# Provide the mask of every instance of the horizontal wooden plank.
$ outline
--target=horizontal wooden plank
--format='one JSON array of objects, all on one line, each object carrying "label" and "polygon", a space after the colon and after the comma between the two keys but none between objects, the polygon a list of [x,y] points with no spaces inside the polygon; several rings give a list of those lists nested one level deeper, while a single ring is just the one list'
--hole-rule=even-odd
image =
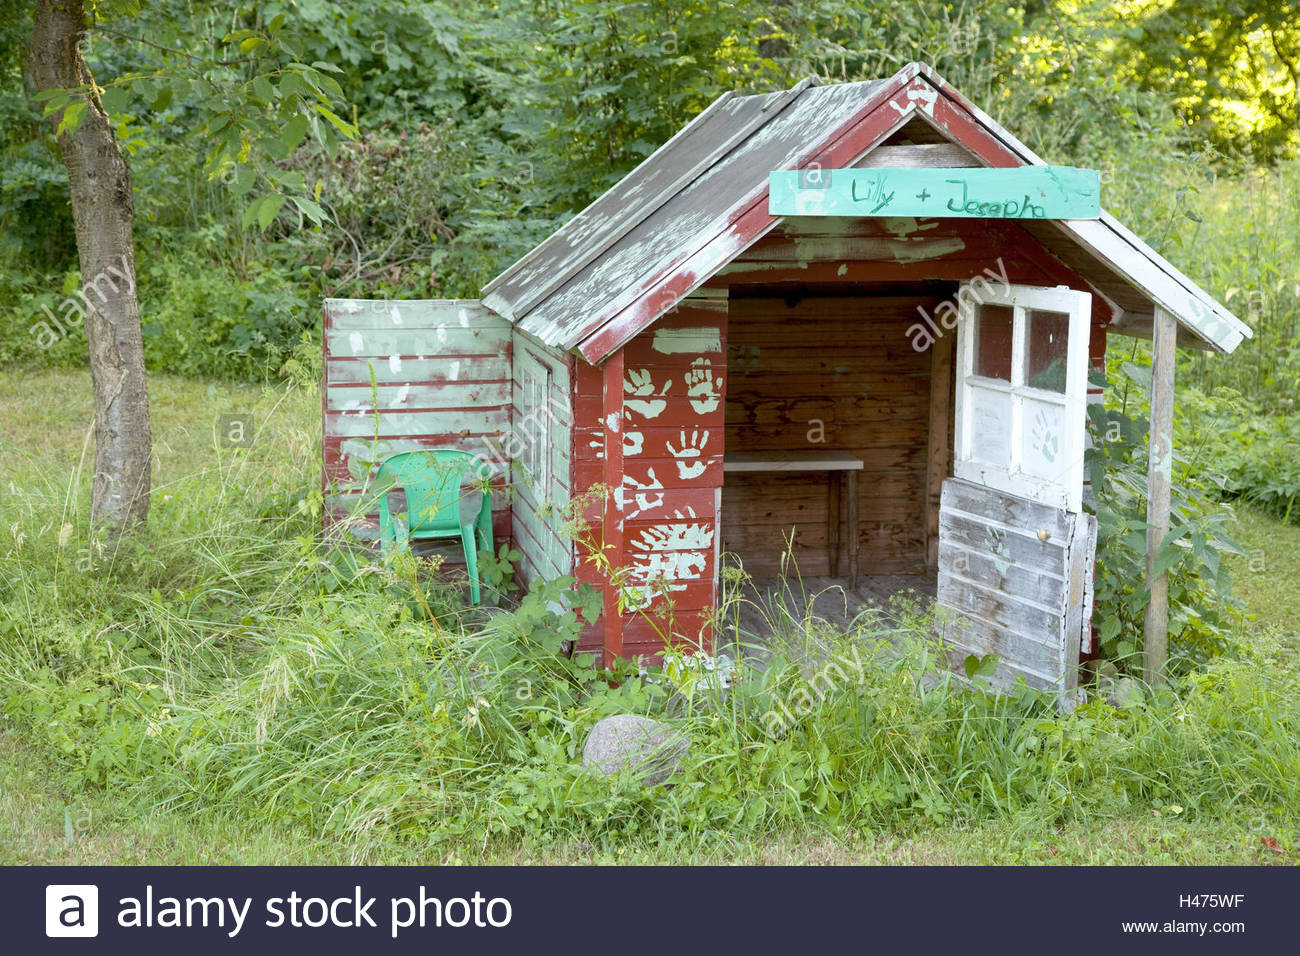
[{"label": "horizontal wooden plank", "polygon": [[[745,283],[762,283],[768,285],[778,283],[873,283],[941,280],[962,281],[984,275],[989,262],[987,257],[964,259],[949,257],[918,262],[884,261],[800,262],[734,262],[720,270],[706,285],[723,288]],[[1051,279],[1043,270],[1032,263],[1005,254],[1001,259],[1006,267],[1009,281],[1030,284],[1040,284]]]},{"label": "horizontal wooden plank", "polygon": [[[335,435],[325,437],[324,452],[327,461],[334,460],[340,461],[353,456],[365,461],[374,462],[400,452],[433,449],[451,448],[475,454],[487,463],[492,461],[488,448],[481,437],[462,438],[458,435],[446,435],[419,437],[403,437],[384,439],[374,442],[369,439],[348,438]],[[503,469],[495,468],[498,474],[503,474]]]},{"label": "horizontal wooden plank", "polygon": [[337,299],[327,298],[323,304],[327,325],[335,329],[349,330],[360,329],[415,328],[444,326],[510,328],[508,321],[485,307],[477,300],[468,299],[448,300]]},{"label": "horizontal wooden plank", "polygon": [[944,480],[941,497],[941,508],[984,519],[999,526],[1027,529],[1036,535],[1046,531],[1062,545],[1066,544],[1074,528],[1074,516],[1061,509],[975,484],[961,479],[951,478]]},{"label": "horizontal wooden plank", "polygon": [[1044,607],[1063,606],[1067,598],[1065,580],[1035,567],[1027,567],[996,559],[990,554],[971,551],[960,547],[951,541],[941,539],[938,545],[940,562],[954,578],[992,589],[1005,590]]},{"label": "horizontal wooden plank", "polygon": [[[626,520],[661,521],[667,519],[686,517],[697,517],[703,520],[715,517],[716,488],[707,487],[700,488],[642,489],[635,487],[630,480],[625,486],[622,496],[622,511]],[[592,511],[600,505],[593,504]]]},{"label": "horizontal wooden plank", "polygon": [[549,580],[569,574],[572,564],[572,549],[571,545],[555,537],[545,525],[535,521],[535,517],[516,507],[512,515],[512,529],[515,545],[520,551],[531,570],[530,580]]},{"label": "horizontal wooden plank", "polygon": [[875,428],[857,423],[844,423],[814,419],[805,424],[798,423],[782,426],[737,426],[728,432],[727,447],[735,452],[760,453],[784,450],[831,448],[847,451],[864,462],[863,471],[877,474],[897,468],[907,468],[909,462],[916,462],[925,453],[916,447],[926,432],[918,426],[885,427]]},{"label": "horizontal wooden plank", "polygon": [[495,408],[446,409],[417,412],[405,412],[389,410],[367,413],[354,413],[330,412],[325,415],[325,437],[346,437],[369,438],[377,434],[382,438],[406,438],[431,435],[460,435],[464,437],[492,435],[505,432],[509,428],[511,416],[508,405]]},{"label": "horizontal wooden plank", "polygon": [[[813,530],[827,527],[826,506],[828,497],[824,491],[820,501],[813,499],[794,502],[766,500],[760,495],[743,496],[724,489],[724,509],[732,509],[743,523],[747,535],[770,537],[778,536],[780,530],[798,526],[806,532],[803,536],[805,540],[825,541],[824,535]],[[922,508],[922,495],[917,492],[910,501],[890,499],[870,501],[867,507],[859,506],[859,522],[869,525],[883,523],[909,526],[917,520],[917,514]],[[840,522],[846,521],[844,510],[841,506]]]},{"label": "horizontal wooden plank", "polygon": [[[886,440],[880,445],[862,443],[853,448],[855,441],[851,436],[856,433],[841,434],[835,426],[827,426],[826,433],[827,442],[842,447],[864,460],[863,474],[876,474],[893,472],[897,470],[923,469],[925,462],[925,449],[914,445],[908,446]],[[765,430],[757,430],[751,434],[741,434],[733,445],[736,451],[762,452],[771,450],[788,449],[802,437],[802,432],[782,434],[778,432]],[[860,437],[855,442],[864,442]]]},{"label": "horizontal wooden plank", "polygon": [[[770,294],[738,294],[729,301],[728,329],[730,334],[743,329],[748,335],[750,323],[778,316],[781,321],[813,325],[830,320],[893,316],[904,317],[913,315],[918,306],[932,309],[945,297],[923,292],[904,294],[816,294],[795,292],[785,297],[774,297]],[[882,227],[864,221],[861,226],[869,226],[882,235],[890,234]]]},{"label": "horizontal wooden plank", "polygon": [[679,324],[676,328],[663,328],[657,325],[629,342],[623,348],[624,360],[629,364],[674,364],[687,365],[698,359],[711,359],[717,362],[727,353],[727,342],[724,331],[724,321],[715,318],[711,320],[692,325]]},{"label": "horizontal wooden plank", "polygon": [[858,166],[862,168],[897,168],[942,167],[955,168],[981,165],[979,161],[959,142],[878,146],[868,152]]},{"label": "horizontal wooden plank", "polygon": [[918,394],[913,400],[887,402],[868,396],[844,396],[840,401],[830,397],[790,399],[757,398],[752,392],[739,397],[731,396],[727,404],[727,427],[728,443],[749,428],[798,425],[807,428],[815,422],[844,426],[861,425],[875,426],[868,434],[885,425],[893,426],[898,430],[928,428],[929,414],[928,403]]},{"label": "horizontal wooden plank", "polygon": [[714,592],[714,584],[711,576],[670,582],[665,579],[657,579],[647,584],[631,583],[624,587],[624,595],[629,607],[640,614],[647,614],[656,619],[670,608],[674,615],[706,612],[711,608]]},{"label": "horizontal wooden plank", "polygon": [[360,358],[330,356],[326,363],[326,380],[329,387],[344,385],[371,385],[372,377],[377,385],[396,385],[413,384],[432,385],[445,382],[469,382],[506,383],[510,381],[510,361],[508,356],[493,355],[489,356],[418,358],[398,356],[379,358]]},{"label": "horizontal wooden plank", "polygon": [[1015,564],[1059,577],[1064,577],[1066,547],[1052,539],[1046,542],[1040,540],[1033,529],[1011,529],[991,528],[987,523],[947,511],[940,510],[940,539],[949,541],[966,550],[989,556],[1002,563]]},{"label": "horizontal wooden plank", "polygon": [[509,330],[505,328],[464,328],[457,326],[430,329],[332,330],[325,333],[327,355],[335,356],[413,356],[419,358],[435,356],[447,357],[457,355],[503,355],[510,344]]},{"label": "horizontal wooden plank", "polygon": [[982,656],[994,652],[999,658],[998,668],[991,682],[993,686],[1005,689],[1010,687],[1018,676],[1023,676],[1029,686],[1039,689],[1056,689],[1064,679],[1065,664],[1059,652],[1050,650],[1036,642],[1030,642],[986,621],[968,616],[961,612],[950,609],[940,614],[939,630],[943,639],[955,652],[950,655],[950,664],[961,674],[966,655]]},{"label": "horizontal wooden plank", "polygon": [[674,612],[670,618],[641,614],[626,616],[623,625],[623,643],[626,657],[633,658],[639,655],[649,657],[657,656],[661,653],[666,639],[674,644],[694,647],[711,646],[712,639],[709,614],[684,610],[680,613]]},{"label": "horizontal wooden plank", "polygon": [[625,457],[673,458],[689,470],[693,470],[692,461],[722,453],[723,429],[694,426],[687,427],[634,426],[630,425],[621,432],[622,442],[622,452]]},{"label": "horizontal wooden plank", "polygon": [[429,410],[453,408],[500,407],[511,403],[511,389],[507,383],[442,383],[429,385],[382,385],[373,390],[368,386],[331,386],[326,393],[326,408],[331,411],[364,412],[373,410],[376,399],[380,410]]},{"label": "horizontal wooden plank", "polygon": [[938,578],[937,597],[940,603],[946,607],[961,611],[970,618],[984,621],[1009,633],[1021,636],[1025,641],[1059,649],[1062,643],[1062,631],[1064,624],[1064,604],[1059,604],[1055,610],[1048,610],[1023,599],[1018,595],[953,577],[942,564]]},{"label": "horizontal wooden plank", "polygon": [[724,460],[724,473],[745,473],[822,474],[833,471],[863,471],[863,459],[846,451],[835,449],[824,449],[817,445],[811,445],[806,449],[795,450],[785,449],[767,452],[757,452],[733,449],[725,453]]},{"label": "horizontal wooden plank", "polygon": [[653,458],[640,456],[625,458],[623,474],[629,479],[628,486],[642,489],[719,487],[723,482],[722,457],[720,454],[691,459]]}]

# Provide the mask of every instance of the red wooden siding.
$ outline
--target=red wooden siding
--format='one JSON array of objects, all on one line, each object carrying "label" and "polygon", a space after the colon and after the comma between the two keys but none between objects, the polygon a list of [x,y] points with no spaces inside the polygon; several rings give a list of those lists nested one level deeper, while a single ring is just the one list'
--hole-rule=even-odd
[{"label": "red wooden siding", "polygon": [[717,552],[717,502],[721,485],[725,396],[726,300],[688,300],[596,369],[579,360],[575,372],[575,406],[580,414],[574,433],[575,478],[578,489],[604,483],[608,491],[602,504],[587,509],[594,525],[600,507],[598,531],[580,548],[579,578],[606,587],[592,556],[602,547],[614,567],[626,573],[625,595],[635,607],[618,615],[616,594],[607,588],[605,610],[598,625],[588,629],[580,646],[591,649],[601,645],[609,657],[657,656],[666,640],[710,648],[712,637],[708,624],[715,601]]},{"label": "red wooden siding", "polygon": [[[323,486],[327,496],[326,525],[348,518],[351,508],[361,499],[373,464],[396,452],[421,449],[458,448],[486,458],[511,425],[511,378],[510,325],[474,300],[329,300],[324,305],[324,377],[322,395],[324,429]],[[496,482],[493,505],[495,535],[506,541],[512,531],[504,474]],[[360,518],[351,532],[365,541],[377,535],[377,511],[371,510]],[[450,563],[459,560],[459,552],[448,551]]]}]

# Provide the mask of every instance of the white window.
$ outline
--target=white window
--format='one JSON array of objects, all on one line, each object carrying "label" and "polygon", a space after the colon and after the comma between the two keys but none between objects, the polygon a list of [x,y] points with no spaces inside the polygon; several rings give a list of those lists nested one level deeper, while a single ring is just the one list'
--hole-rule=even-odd
[{"label": "white window", "polygon": [[978,291],[967,285],[958,296],[961,306],[958,332],[955,473],[958,477],[1074,512],[1080,512],[1084,470],[1086,379],[1091,295],[1063,287],[1051,288],[1016,286]]},{"label": "white window", "polygon": [[550,370],[526,351],[519,350],[516,361],[521,391],[520,419],[516,424],[516,435],[522,445],[522,454],[518,461],[523,473],[523,482],[535,507],[549,501],[551,480],[552,428],[554,419],[550,403]]}]

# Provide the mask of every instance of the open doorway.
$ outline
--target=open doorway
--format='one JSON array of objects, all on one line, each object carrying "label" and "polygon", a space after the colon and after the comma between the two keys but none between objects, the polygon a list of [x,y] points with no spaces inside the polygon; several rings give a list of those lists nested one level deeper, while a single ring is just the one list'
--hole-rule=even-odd
[{"label": "open doorway", "polygon": [[957,293],[955,282],[840,286],[732,286],[728,315],[728,381],[726,403],[726,471],[722,497],[722,549],[743,566],[761,592],[783,587],[808,596],[834,590],[840,610],[818,614],[851,619],[865,604],[884,604],[892,594],[909,589],[932,597],[936,576],[939,490],[952,465],[953,331],[934,341],[909,331]]}]

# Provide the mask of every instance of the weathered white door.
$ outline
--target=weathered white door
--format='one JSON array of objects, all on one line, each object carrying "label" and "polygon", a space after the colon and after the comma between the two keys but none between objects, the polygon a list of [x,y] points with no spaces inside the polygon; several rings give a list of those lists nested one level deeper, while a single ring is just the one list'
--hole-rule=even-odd
[{"label": "weathered white door", "polygon": [[1057,690],[1067,704],[1077,681],[1080,642],[1088,628],[1091,611],[1091,564],[1095,543],[1095,518],[1081,511],[1090,295],[1065,288],[1010,286],[1000,290],[963,288],[957,342],[954,477],[944,483],[940,504],[938,602],[944,610],[941,626],[951,664],[960,674],[968,656],[998,655],[992,684],[1005,689],[1021,678],[1033,687]]},{"label": "weathered white door", "polygon": [[958,333],[956,417],[954,471],[957,477],[1037,502],[1079,513],[1083,485],[1090,294],[1062,287],[1052,288],[1012,285],[999,289],[962,289]]}]

